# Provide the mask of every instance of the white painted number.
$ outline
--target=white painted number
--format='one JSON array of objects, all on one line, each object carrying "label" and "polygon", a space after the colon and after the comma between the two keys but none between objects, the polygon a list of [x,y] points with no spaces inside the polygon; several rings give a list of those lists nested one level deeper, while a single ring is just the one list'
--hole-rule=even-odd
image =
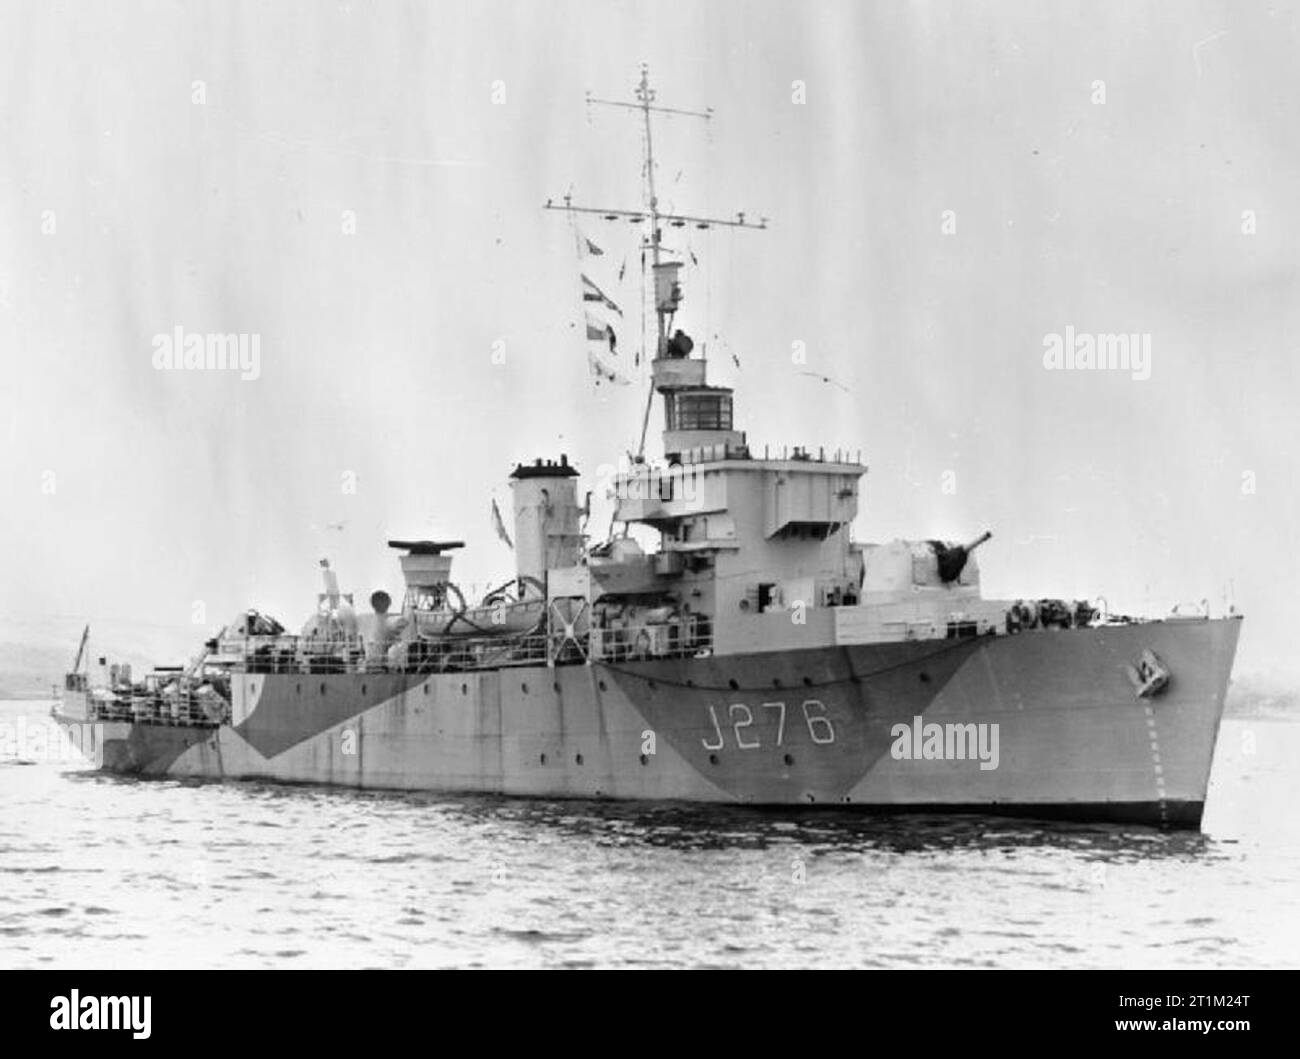
[{"label": "white painted number", "polygon": [[[829,744],[834,742],[835,737],[833,727],[828,717],[824,716],[826,709],[825,705],[818,700],[805,700],[802,705],[804,714],[812,741],[817,744]],[[819,738],[817,725],[824,725],[823,737]],[[815,707],[819,712],[817,716],[810,713],[810,707]]]},{"label": "white painted number", "polygon": [[761,704],[764,709],[768,708],[779,709],[780,713],[779,717],[776,742],[776,746],[782,747],[785,721],[786,705],[784,702],[779,701],[775,702],[766,702]]},{"label": "white painted number", "polygon": [[744,712],[744,721],[735,721],[733,725],[738,749],[754,749],[759,747],[760,743],[756,740],[752,742],[745,742],[741,737],[741,727],[747,727],[753,723],[752,713],[745,704],[736,703],[728,707],[733,717],[737,710]]},{"label": "white painted number", "polygon": [[[802,702],[801,706],[811,741],[818,745],[826,745],[835,743],[835,731],[825,705],[820,700],[810,699]],[[728,707],[729,717],[733,729],[736,747],[743,750],[758,749],[762,744],[756,733],[750,733],[750,742],[741,730],[753,726],[754,719],[751,709],[744,703],[733,703]],[[725,741],[715,706],[709,705],[710,720],[713,728],[713,740],[704,737],[701,741],[706,750],[717,751],[724,748]],[[763,702],[760,708],[779,710],[775,742],[776,747],[783,747],[786,716],[786,703],[780,701]]]}]

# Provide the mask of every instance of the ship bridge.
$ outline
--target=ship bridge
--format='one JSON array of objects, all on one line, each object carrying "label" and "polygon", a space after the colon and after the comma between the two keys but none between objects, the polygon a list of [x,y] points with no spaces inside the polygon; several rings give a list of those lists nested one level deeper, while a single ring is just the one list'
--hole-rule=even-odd
[{"label": "ship bridge", "polygon": [[[615,479],[615,521],[649,526],[660,533],[659,553],[634,561],[648,575],[630,581],[642,596],[652,585],[709,619],[718,651],[798,640],[811,628],[814,636],[829,637],[830,608],[859,601],[863,560],[849,540],[849,528],[858,514],[859,480],[867,472],[859,457],[842,450],[791,448],[754,454],[735,422],[732,389],[708,385],[706,359],[690,356],[689,340],[679,331],[668,343],[668,355],[653,361],[653,388],[664,398],[663,465],[640,463]],[[610,587],[615,583],[609,570],[601,580]],[[791,621],[791,609],[798,608],[799,621]]]},{"label": "ship bridge", "polygon": [[[858,480],[868,469],[856,459],[841,451],[813,456],[798,448],[755,459],[746,448],[720,444],[684,450],[678,462],[664,468],[642,465],[615,478],[615,521],[645,524],[665,534],[664,547],[670,550],[693,537],[697,542],[712,539],[708,532],[692,534],[689,528],[712,515],[718,527],[726,523],[717,517],[739,507],[750,509],[759,516],[752,525],[755,535],[766,540],[828,538],[852,522],[858,513]],[[714,536],[718,547],[736,547],[733,533],[724,533]]]}]

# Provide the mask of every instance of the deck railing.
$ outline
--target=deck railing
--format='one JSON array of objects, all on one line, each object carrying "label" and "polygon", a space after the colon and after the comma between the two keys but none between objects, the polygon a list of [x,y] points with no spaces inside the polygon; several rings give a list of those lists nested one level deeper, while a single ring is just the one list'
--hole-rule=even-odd
[{"label": "deck railing", "polygon": [[648,660],[697,656],[712,649],[711,626],[702,616],[687,620],[637,626],[588,629],[573,636],[558,632],[408,641],[392,660],[385,654],[368,654],[358,642],[333,646],[292,636],[254,637],[223,644],[220,652],[205,658],[203,670],[187,672],[163,670],[148,674],[141,683],[87,691],[87,719],[188,727],[215,727],[230,720],[229,698],[221,690],[229,686],[222,673],[279,674],[445,673],[499,669],[508,667]]},{"label": "deck railing", "polygon": [[474,670],[542,664],[571,664],[594,660],[650,659],[693,656],[712,649],[712,632],[709,620],[699,615],[691,620],[587,629],[568,637],[562,631],[471,637],[415,639],[406,643],[396,662],[356,644],[326,645],[296,637],[254,638],[223,646],[222,660],[248,673],[296,673],[427,672]]},{"label": "deck railing", "polygon": [[230,720],[230,703],[213,691],[202,693],[196,688],[179,683],[158,689],[135,686],[113,690],[111,697],[93,696],[87,702],[86,712],[89,721],[115,721],[183,727],[215,727]]}]

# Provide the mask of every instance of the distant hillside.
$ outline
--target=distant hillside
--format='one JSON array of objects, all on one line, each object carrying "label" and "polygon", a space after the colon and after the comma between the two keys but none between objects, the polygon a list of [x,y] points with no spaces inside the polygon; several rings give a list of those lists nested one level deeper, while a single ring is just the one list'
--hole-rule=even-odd
[{"label": "distant hillside", "polygon": [[1225,712],[1229,716],[1245,718],[1300,718],[1300,679],[1277,674],[1265,674],[1255,673],[1233,678],[1228,691]]},{"label": "distant hillside", "polygon": [[[72,664],[85,622],[68,619],[0,617],[0,698],[43,698],[49,696],[52,684],[62,684],[63,675]],[[112,662],[128,662],[140,673],[157,664],[179,664],[189,659],[216,630],[198,626],[165,626],[119,619],[91,621],[91,635],[86,649],[93,661],[103,654]]]}]

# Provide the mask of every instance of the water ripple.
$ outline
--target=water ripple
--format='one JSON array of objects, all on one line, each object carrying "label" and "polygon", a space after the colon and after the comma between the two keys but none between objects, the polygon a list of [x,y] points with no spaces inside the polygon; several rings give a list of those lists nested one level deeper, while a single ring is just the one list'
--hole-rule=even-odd
[{"label": "water ripple", "polygon": [[[1204,834],[971,816],[872,816],[848,810],[769,812],[746,808],[535,801],[114,777],[55,763],[0,769],[0,868],[7,900],[0,924],[5,964],[17,966],[428,967],[925,967],[1288,966],[1300,937],[1300,825],[1284,811],[1300,797],[1300,725],[1281,725],[1256,758],[1220,755]],[[0,717],[12,720],[21,704],[0,703]],[[1220,748],[1240,746],[1226,724]]]}]

